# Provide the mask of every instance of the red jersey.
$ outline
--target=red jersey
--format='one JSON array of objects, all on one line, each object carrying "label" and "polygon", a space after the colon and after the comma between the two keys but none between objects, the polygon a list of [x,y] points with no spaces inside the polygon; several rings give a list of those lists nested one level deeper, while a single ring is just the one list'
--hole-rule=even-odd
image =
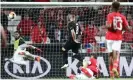
[{"label": "red jersey", "polygon": [[109,40],[122,40],[122,31],[124,28],[125,30],[128,25],[128,20],[127,22],[126,17],[118,12],[111,12],[113,13],[109,13],[107,16],[107,24],[111,24],[111,28],[109,28],[106,34],[106,39]]},{"label": "red jersey", "polygon": [[99,73],[98,72],[97,60],[94,58],[90,58],[91,65],[90,63],[90,66],[89,64],[87,68],[91,69],[94,73],[95,74]]}]

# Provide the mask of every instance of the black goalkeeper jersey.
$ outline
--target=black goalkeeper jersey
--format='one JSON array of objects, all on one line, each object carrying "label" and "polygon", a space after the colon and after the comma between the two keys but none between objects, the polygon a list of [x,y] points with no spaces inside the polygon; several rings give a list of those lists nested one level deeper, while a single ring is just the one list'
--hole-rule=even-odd
[{"label": "black goalkeeper jersey", "polygon": [[72,34],[71,35],[71,30],[74,29],[76,36],[76,40],[79,42],[81,42],[81,36],[82,32],[81,34],[81,29],[78,23],[76,23],[73,21],[69,23],[68,26],[69,36],[69,40],[72,41],[73,41]]}]

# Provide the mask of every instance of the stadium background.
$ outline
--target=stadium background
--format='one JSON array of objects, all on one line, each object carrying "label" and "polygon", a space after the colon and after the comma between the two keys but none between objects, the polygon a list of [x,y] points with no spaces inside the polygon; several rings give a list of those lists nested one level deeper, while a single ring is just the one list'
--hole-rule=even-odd
[{"label": "stadium background", "polygon": [[[13,55],[13,44],[14,40],[13,36],[13,32],[17,30],[21,32],[22,37],[26,40],[26,42],[34,45],[37,46],[43,50],[43,53],[39,53],[29,49],[29,51],[35,54],[39,55],[48,60],[51,65],[51,69],[48,73],[47,75],[40,77],[43,78],[64,78],[67,74],[65,71],[60,69],[63,63],[62,62],[62,56],[60,50],[61,46],[64,44],[67,39],[67,18],[68,14],[75,14],[77,18],[76,20],[77,20],[82,28],[83,33],[82,40],[82,46],[81,51],[82,55],[86,57],[90,55],[90,53],[95,54],[97,54],[100,58],[101,61],[102,59],[105,63],[106,68],[108,68],[108,61],[105,42],[105,34],[106,30],[101,28],[105,26],[106,19],[106,15],[111,11],[111,7],[109,6],[93,6],[89,7],[69,7],[49,8],[3,8],[1,11],[1,23],[3,26],[6,32],[8,43],[9,43],[7,48],[1,48],[1,54],[2,52],[1,59],[1,65],[2,63],[1,70],[1,78],[5,79],[14,78],[8,71],[7,73],[7,68],[12,73],[20,77],[33,77],[42,74],[41,71],[37,70],[40,67],[36,67],[35,72],[28,68],[24,67],[18,68],[16,65],[9,63],[10,65],[5,66],[5,64],[7,64],[4,60],[5,58],[10,57]],[[124,37],[122,46],[121,59],[125,59],[127,63],[121,63],[122,67],[121,68],[122,70],[121,77],[127,78],[126,77],[132,78],[133,74],[133,69],[131,65],[133,64],[133,37],[133,33],[125,32],[123,36]],[[127,18],[129,22],[130,26],[133,26],[133,6],[122,6],[120,10],[120,12],[124,14]],[[7,15],[8,15],[10,11],[14,11],[17,15],[17,16],[14,20],[10,20]],[[43,73],[47,70],[48,66],[42,59],[41,66]],[[103,73],[106,73],[104,69],[102,73],[101,71],[100,77],[108,77],[108,75]],[[32,67],[34,62],[29,63],[30,67],[31,69]],[[27,71],[24,69],[29,69],[29,72],[25,72]],[[41,28],[38,27],[38,25],[41,25]],[[101,68],[103,66],[101,62]],[[71,57],[69,57],[70,59],[69,60],[71,61]],[[23,71],[19,70],[22,69]],[[127,71],[125,70],[128,69]]]}]

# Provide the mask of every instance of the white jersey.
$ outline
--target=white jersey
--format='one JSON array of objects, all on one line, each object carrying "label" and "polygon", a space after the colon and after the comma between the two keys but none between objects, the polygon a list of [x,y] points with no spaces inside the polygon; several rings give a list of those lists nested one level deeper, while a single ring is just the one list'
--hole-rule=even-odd
[{"label": "white jersey", "polygon": [[[18,46],[17,50],[15,51],[13,56],[12,61],[13,62],[17,64],[26,64],[26,61],[24,59],[25,55],[30,55],[30,54],[27,50],[26,52],[26,47],[30,47],[31,46],[32,48],[36,48],[33,46],[25,44],[21,44],[23,45]],[[24,55],[23,55],[19,53],[24,53]]]}]

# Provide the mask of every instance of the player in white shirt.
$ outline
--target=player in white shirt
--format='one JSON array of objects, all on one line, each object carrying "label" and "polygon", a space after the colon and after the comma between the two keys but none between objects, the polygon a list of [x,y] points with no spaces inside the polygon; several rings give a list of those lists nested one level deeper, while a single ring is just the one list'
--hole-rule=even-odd
[{"label": "player in white shirt", "polygon": [[[25,44],[21,44],[23,45],[18,46],[17,50],[15,51],[13,57],[10,59],[6,58],[6,60],[16,64],[22,65],[26,65],[26,61],[27,59],[30,60],[35,60],[39,62],[40,62],[40,56],[37,56],[32,54],[27,51],[26,50],[27,47],[35,49],[41,52],[42,52],[40,49],[31,45]],[[25,61],[25,59],[26,59],[26,60]]]}]

